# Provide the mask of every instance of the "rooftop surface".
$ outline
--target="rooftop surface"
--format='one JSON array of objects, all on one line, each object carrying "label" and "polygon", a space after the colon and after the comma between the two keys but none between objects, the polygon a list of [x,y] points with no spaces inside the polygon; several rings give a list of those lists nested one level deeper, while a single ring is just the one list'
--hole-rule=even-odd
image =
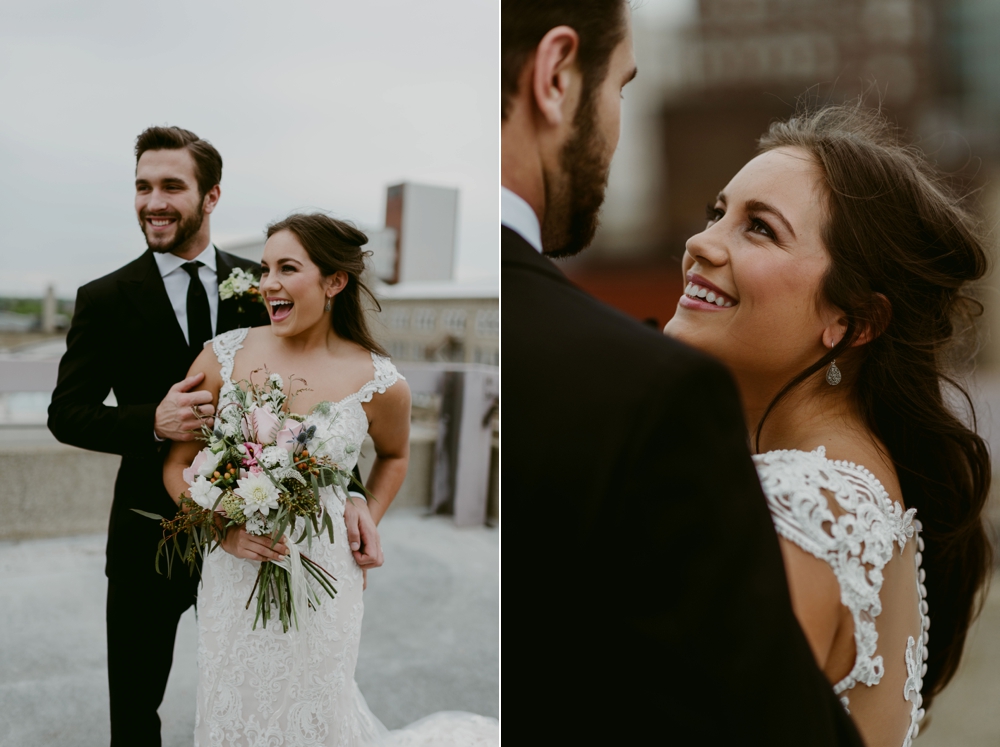
[{"label": "rooftop surface", "polygon": [[[387,563],[370,574],[365,599],[364,625],[356,677],[371,709],[390,728],[398,728],[438,710],[464,710],[495,717],[499,715],[499,531],[487,528],[456,529],[448,517],[424,517],[419,511],[400,509],[387,515],[381,526]],[[99,745],[110,742],[104,614],[106,583],[103,571],[105,535],[88,535],[69,538],[0,543],[0,658],[0,747]],[[164,747],[192,745],[197,674],[196,658],[197,632],[193,609],[181,618],[170,682],[160,712]]]}]

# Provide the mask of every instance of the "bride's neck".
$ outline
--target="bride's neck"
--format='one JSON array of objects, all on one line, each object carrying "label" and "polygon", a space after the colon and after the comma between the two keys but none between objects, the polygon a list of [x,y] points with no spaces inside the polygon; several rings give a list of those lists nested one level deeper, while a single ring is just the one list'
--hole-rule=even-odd
[{"label": "bride's neck", "polygon": [[275,336],[275,340],[280,350],[288,354],[296,356],[309,354],[320,350],[331,351],[340,346],[344,342],[333,329],[327,317],[310,327],[300,331],[293,335],[283,336]]},{"label": "bride's neck", "polygon": [[836,432],[857,430],[862,424],[847,387],[833,386],[826,383],[823,370],[787,393],[768,413],[767,408],[786,382],[735,376],[741,396],[752,450],[757,453],[757,431],[765,415],[764,425],[760,432],[759,452],[783,449],[811,450],[822,444]]}]

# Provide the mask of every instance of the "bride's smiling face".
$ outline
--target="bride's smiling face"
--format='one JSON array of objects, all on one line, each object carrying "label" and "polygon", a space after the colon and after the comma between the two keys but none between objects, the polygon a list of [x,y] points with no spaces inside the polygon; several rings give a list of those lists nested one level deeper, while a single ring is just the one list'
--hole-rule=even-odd
[{"label": "bride's smiling face", "polygon": [[663,332],[721,359],[735,374],[785,380],[815,362],[825,352],[823,332],[838,321],[839,313],[822,300],[821,286],[831,261],[822,240],[826,200],[818,167],[806,151],[795,148],[778,148],[755,157],[733,178],[710,207],[706,229],[688,240],[682,264],[685,291]]},{"label": "bride's smiling face", "polygon": [[324,309],[327,301],[337,294],[346,282],[346,273],[339,271],[330,277],[324,277],[294,233],[288,230],[282,230],[272,235],[266,242],[261,263],[261,292],[267,304],[274,334],[284,337],[300,333],[331,317]]}]

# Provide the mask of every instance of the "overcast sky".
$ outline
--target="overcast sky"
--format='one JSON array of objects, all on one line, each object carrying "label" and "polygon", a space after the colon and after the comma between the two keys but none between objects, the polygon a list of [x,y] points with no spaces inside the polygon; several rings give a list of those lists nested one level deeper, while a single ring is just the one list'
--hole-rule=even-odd
[{"label": "overcast sky", "polygon": [[499,0],[274,0],[141,2],[121,0],[21,0],[0,6],[0,295],[32,296],[54,282],[59,297],[73,297],[79,284],[112,271],[146,249],[134,213],[134,139],[149,124],[175,124],[192,130],[218,147],[224,161],[221,203],[212,217],[213,237],[219,240],[261,232],[266,223],[301,208],[322,208],[366,226],[383,226],[386,185],[405,180],[460,188],[458,274],[467,278],[498,274],[499,119]]}]

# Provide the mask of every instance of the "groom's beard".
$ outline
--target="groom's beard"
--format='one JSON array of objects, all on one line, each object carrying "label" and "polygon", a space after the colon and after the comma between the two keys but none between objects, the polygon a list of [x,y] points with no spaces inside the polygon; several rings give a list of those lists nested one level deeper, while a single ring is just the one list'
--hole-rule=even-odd
[{"label": "groom's beard", "polygon": [[[196,235],[201,228],[204,218],[204,212],[203,205],[200,205],[196,214],[185,217],[175,212],[150,214],[145,210],[141,210],[139,214],[139,223],[146,239],[148,248],[155,252],[162,253],[170,253],[180,249]],[[147,218],[152,216],[157,217],[172,218],[176,219],[176,228],[173,240],[166,243],[153,243],[147,230]]]},{"label": "groom's beard", "polygon": [[599,224],[599,211],[604,199],[610,167],[610,159],[606,159],[603,139],[596,128],[595,96],[588,101],[582,102],[576,120],[576,131],[563,148],[560,158],[563,174],[558,183],[546,181],[546,204],[542,230],[542,247],[548,257],[567,257],[579,253],[591,243]]}]

